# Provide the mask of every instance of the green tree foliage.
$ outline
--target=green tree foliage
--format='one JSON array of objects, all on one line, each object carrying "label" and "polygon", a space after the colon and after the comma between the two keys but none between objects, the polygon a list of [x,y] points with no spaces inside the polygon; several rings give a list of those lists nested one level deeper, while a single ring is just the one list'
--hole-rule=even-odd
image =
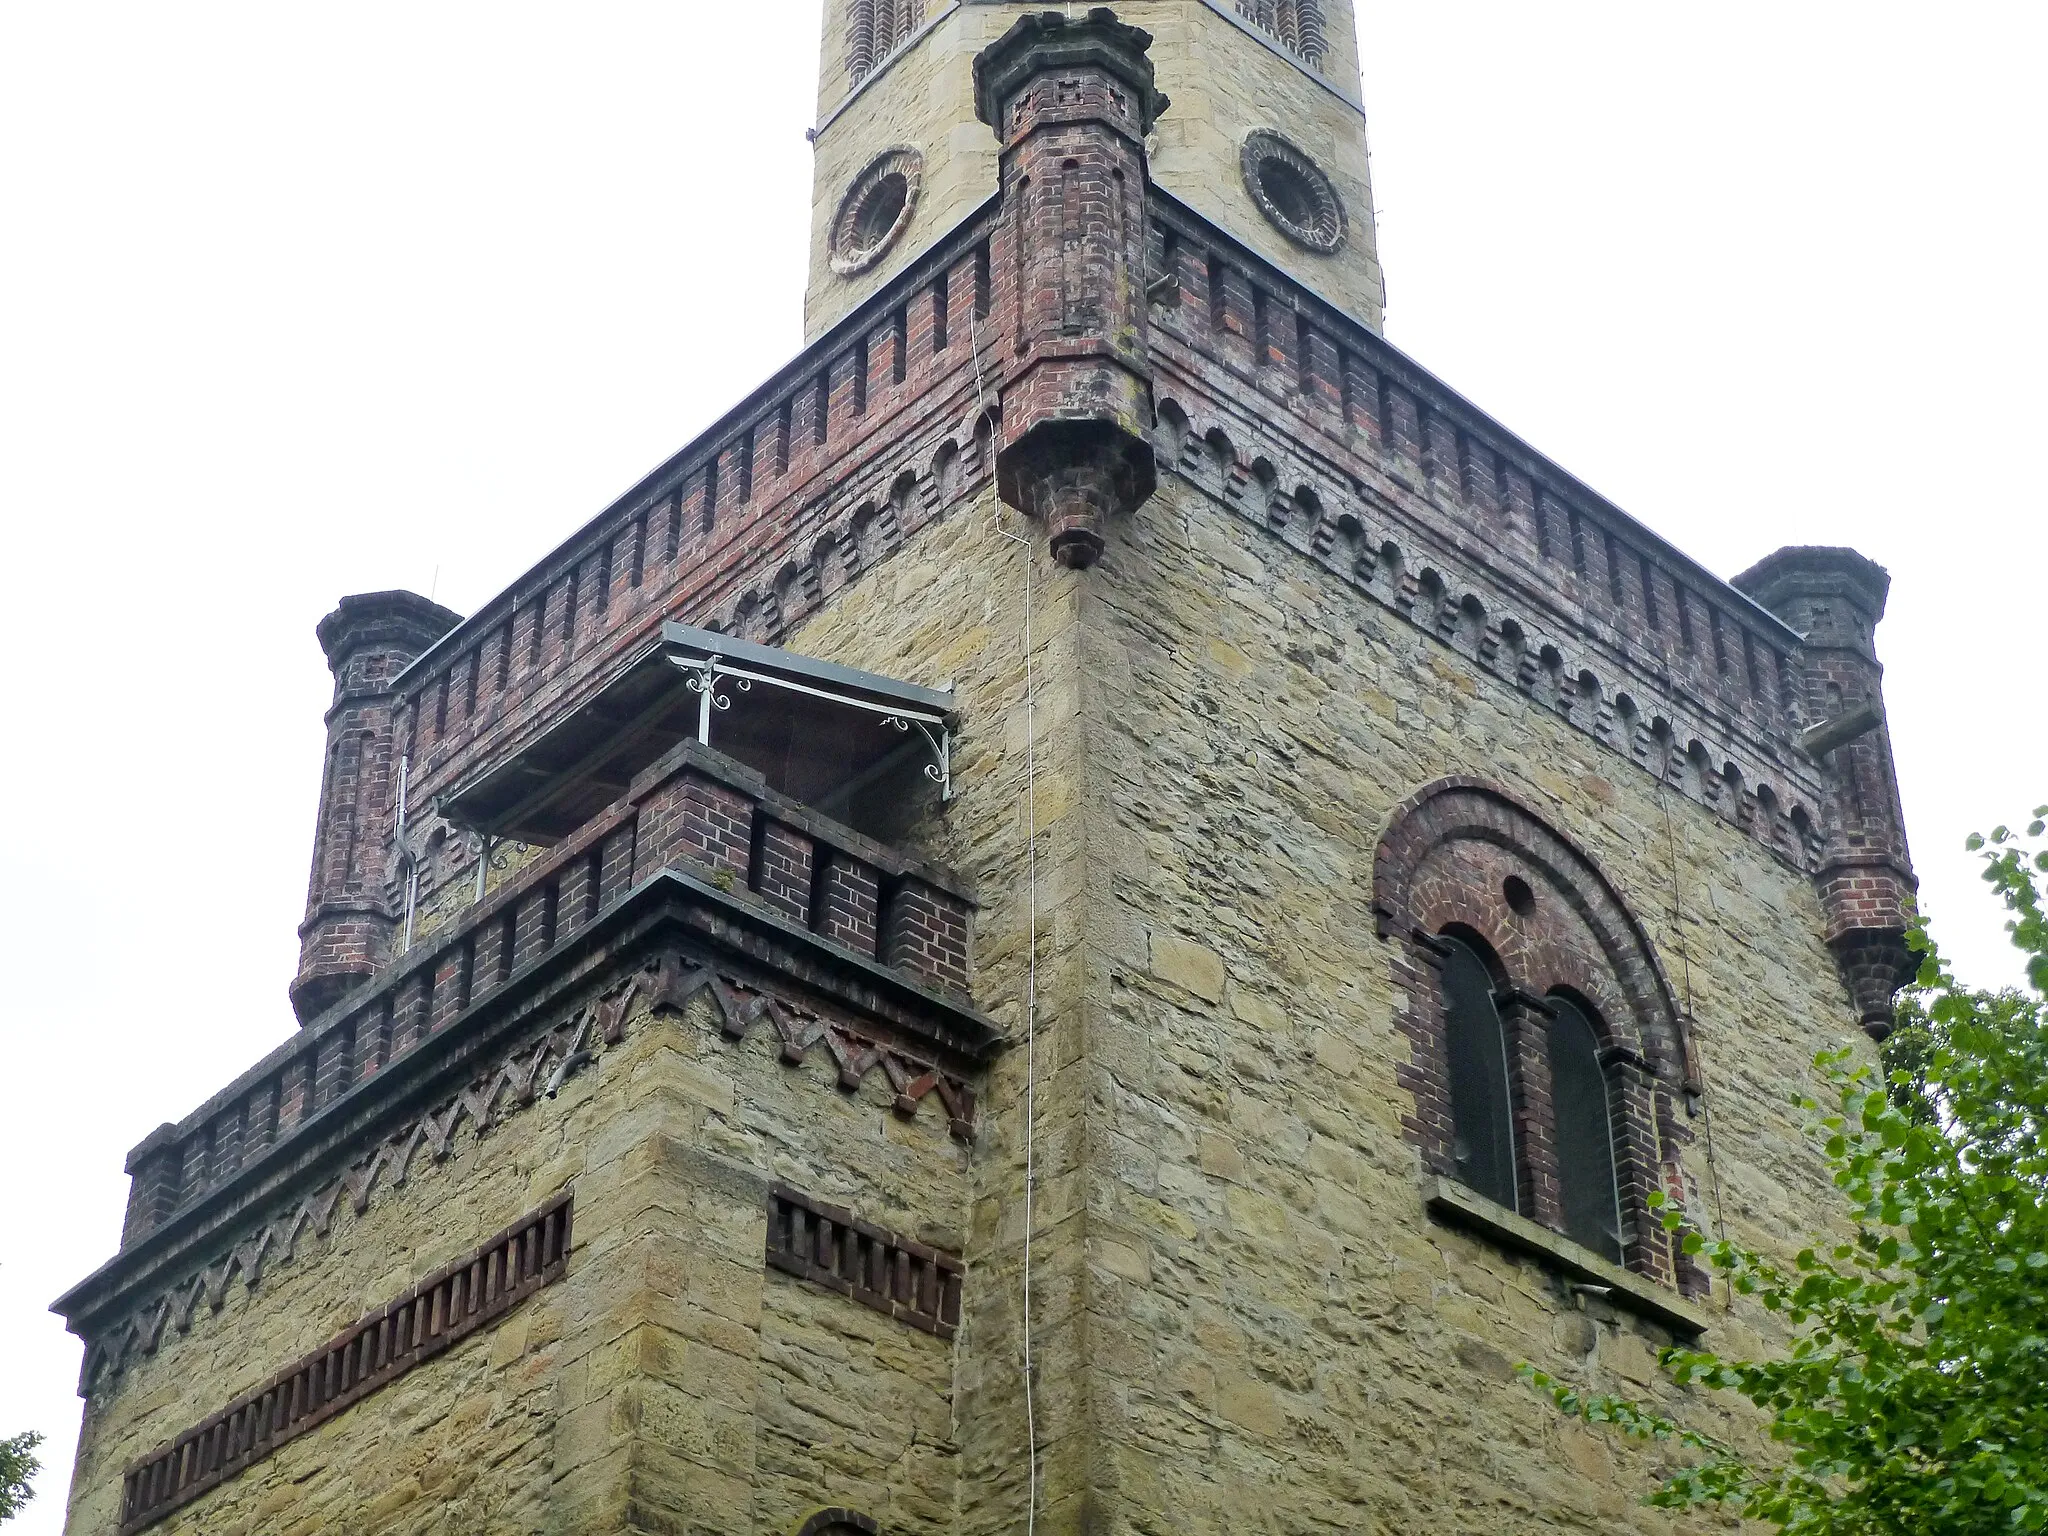
[{"label": "green tree foliage", "polygon": [[30,1481],[41,1468],[33,1453],[42,1442],[42,1435],[30,1432],[0,1441],[0,1521],[7,1520],[24,1509],[31,1496]]},{"label": "green tree foliage", "polygon": [[2039,877],[2048,870],[2046,806],[2020,839],[2004,828],[1970,842],[2011,915],[2007,926],[2026,961],[2027,988],[1990,992],[1961,988],[1922,933],[1914,936],[1925,957],[1882,1077],[1848,1050],[1818,1056],[1825,1094],[1798,1100],[1849,1208],[1850,1240],[1804,1250],[1788,1263],[1733,1242],[1708,1242],[1670,1211],[1665,1224],[1745,1294],[1789,1322],[1793,1343],[1782,1358],[1734,1361],[1704,1350],[1666,1349],[1659,1358],[1677,1384],[1743,1396],[1763,1412],[1772,1444],[1761,1456],[1729,1445],[1619,1397],[1589,1395],[1524,1366],[1523,1374],[1570,1415],[1701,1453],[1647,1499],[1671,1510],[1712,1504],[1800,1536],[1965,1536],[2048,1531],[2048,940]]}]

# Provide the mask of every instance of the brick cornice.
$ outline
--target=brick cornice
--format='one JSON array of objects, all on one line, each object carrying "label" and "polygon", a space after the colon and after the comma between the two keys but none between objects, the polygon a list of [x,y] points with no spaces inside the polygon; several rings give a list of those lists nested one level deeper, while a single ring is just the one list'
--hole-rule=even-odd
[{"label": "brick cornice", "polygon": [[[1297,306],[1342,339],[1343,345],[1459,424],[1484,433],[1487,447],[1506,451],[1517,465],[1601,519],[1626,528],[1632,542],[1641,544],[1692,580],[1741,608],[1753,621],[1770,629],[1788,645],[1801,637],[1765,606],[1713,572],[1539,450],[1335,302],[1322,295],[1293,270],[1282,275],[1270,261],[1156,183],[1147,190],[1156,217],[1225,254],[1229,262],[1271,284],[1287,301],[1284,313],[1291,317]],[[1155,351],[1163,338],[1155,331]]]},{"label": "brick cornice", "polygon": [[[1786,667],[1798,669],[1802,637],[1750,597],[1706,571],[1498,425],[1385,342],[1156,187],[1149,202],[1166,238],[1154,248],[1175,263],[1151,327],[1162,468],[1455,650],[1474,670],[1498,678],[1662,782],[1741,828],[1787,865],[1808,873],[1826,820],[1827,778],[1797,743],[1806,722]],[[1234,307],[1246,273],[1265,295],[1270,358],[1256,359],[1249,334],[1225,334],[1194,291],[1210,258],[1230,268],[1225,302]],[[1516,521],[1534,516],[1526,498],[1539,486],[1553,526],[1546,560],[1528,528],[1510,529],[1506,510],[1475,503],[1509,491],[1493,478],[1497,464],[1518,478]],[[1390,405],[1350,393],[1361,378],[1399,396],[1406,424],[1365,423]],[[1642,570],[1654,570],[1661,591],[1661,629],[1645,621]],[[1491,491],[1462,495],[1467,441]],[[1207,440],[1219,431],[1232,461],[1219,469]],[[1686,750],[1696,741],[1706,753],[1704,774]],[[1573,575],[1574,559],[1608,576]],[[1695,632],[1687,634],[1676,610],[1684,602]],[[1596,692],[1581,691],[1582,672],[1597,680]]]},{"label": "brick cornice", "polygon": [[[451,1020],[448,1025],[311,1115],[241,1168],[177,1211],[52,1304],[75,1332],[88,1339],[132,1310],[141,1298],[172,1284],[241,1223],[323,1185],[360,1150],[415,1113],[468,1085],[550,1014],[569,1007],[645,964],[651,954],[679,943],[709,963],[859,1023],[868,1034],[970,1074],[986,1064],[1004,1043],[993,1021],[951,995],[847,949],[685,871],[666,868]],[[182,1122],[179,1131],[197,1126],[307,1048],[303,1032]],[[373,990],[311,1026],[332,1028],[376,998]],[[143,1146],[159,1145],[172,1134],[159,1129]],[[404,985],[395,974],[378,983],[378,990]]]},{"label": "brick cornice", "polygon": [[[986,237],[1001,199],[993,194],[953,230],[935,240],[899,273],[692,439],[541,558],[507,588],[423,652],[393,683],[402,692],[416,692],[427,676],[468,643],[508,617],[522,594],[557,578],[591,552],[633,515],[650,507],[727,442],[764,417],[777,401],[798,389],[858,339],[873,331],[886,316]],[[846,480],[846,460],[840,456],[831,468],[794,487],[766,507],[806,506]],[[870,452],[901,437],[878,429],[888,424],[889,414],[878,412],[854,444]],[[735,524],[728,541],[753,525],[753,519]],[[992,321],[986,334],[992,340],[995,330]],[[651,616],[656,628],[664,614]]]}]

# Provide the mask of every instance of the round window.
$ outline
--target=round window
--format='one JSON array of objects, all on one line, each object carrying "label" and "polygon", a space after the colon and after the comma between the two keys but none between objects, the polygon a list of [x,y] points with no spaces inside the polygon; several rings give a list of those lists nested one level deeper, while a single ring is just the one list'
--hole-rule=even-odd
[{"label": "round window", "polygon": [[901,235],[913,215],[921,183],[922,157],[916,149],[901,145],[880,155],[856,177],[842,198],[831,227],[831,265],[839,275],[852,275],[873,266]]},{"label": "round window", "polygon": [[1270,130],[1256,130],[1247,136],[1241,154],[1241,167],[1246,188],[1265,216],[1289,239],[1310,250],[1326,254],[1335,252],[1344,242],[1348,225],[1343,204],[1327,175],[1297,146]]}]

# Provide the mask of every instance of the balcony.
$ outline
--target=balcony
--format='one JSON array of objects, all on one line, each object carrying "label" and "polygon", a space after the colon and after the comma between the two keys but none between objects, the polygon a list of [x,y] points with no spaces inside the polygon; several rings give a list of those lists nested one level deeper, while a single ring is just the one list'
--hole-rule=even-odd
[{"label": "balcony", "polygon": [[[173,1263],[187,1236],[213,1230],[300,1176],[331,1164],[333,1152],[431,1095],[459,1090],[533,1015],[574,992],[659,927],[690,946],[859,1020],[892,1060],[957,1081],[998,1049],[996,1029],[968,1000],[970,895],[952,873],[887,847],[775,790],[762,773],[696,740],[681,740],[633,775],[615,800],[515,877],[328,1011],[183,1122],[158,1129],[129,1155],[133,1183],[120,1258],[73,1293],[83,1308],[98,1311],[97,1295],[149,1280],[141,1271]],[[970,1130],[955,1108],[955,1134]]]},{"label": "balcony", "polygon": [[626,656],[584,702],[553,720],[539,735],[439,798],[448,819],[483,835],[550,845],[611,805],[637,774],[681,741],[695,740],[756,771],[770,789],[866,831],[895,820],[920,794],[950,795],[951,690],[923,687],[709,630],[667,621],[649,642]]}]

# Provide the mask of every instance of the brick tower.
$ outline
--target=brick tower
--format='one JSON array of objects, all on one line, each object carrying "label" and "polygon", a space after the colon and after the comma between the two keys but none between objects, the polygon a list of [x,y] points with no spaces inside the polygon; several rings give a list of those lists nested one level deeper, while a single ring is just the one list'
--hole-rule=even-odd
[{"label": "brick tower", "polygon": [[1653,1192],[1749,1242],[1789,1249],[1828,1217],[1831,1191],[1779,1092],[1825,1043],[1887,1028],[1912,887],[1878,685],[1884,573],[1849,550],[1786,549],[1728,584],[1631,519],[1385,343],[1347,0],[1135,0],[1113,14],[969,0],[833,0],[828,6],[808,349],[492,601],[464,619],[404,593],[345,599],[319,630],[337,676],[292,1039],[129,1155],[134,1188],[119,1253],[57,1304],[87,1346],[72,1532],[614,1533],[1670,1530],[1632,1507],[1651,1460],[1564,1422],[1510,1378],[1515,1360],[1681,1405],[1650,1362],[1674,1338],[1768,1348],[1774,1321],[1709,1287],[1652,1216]]}]

